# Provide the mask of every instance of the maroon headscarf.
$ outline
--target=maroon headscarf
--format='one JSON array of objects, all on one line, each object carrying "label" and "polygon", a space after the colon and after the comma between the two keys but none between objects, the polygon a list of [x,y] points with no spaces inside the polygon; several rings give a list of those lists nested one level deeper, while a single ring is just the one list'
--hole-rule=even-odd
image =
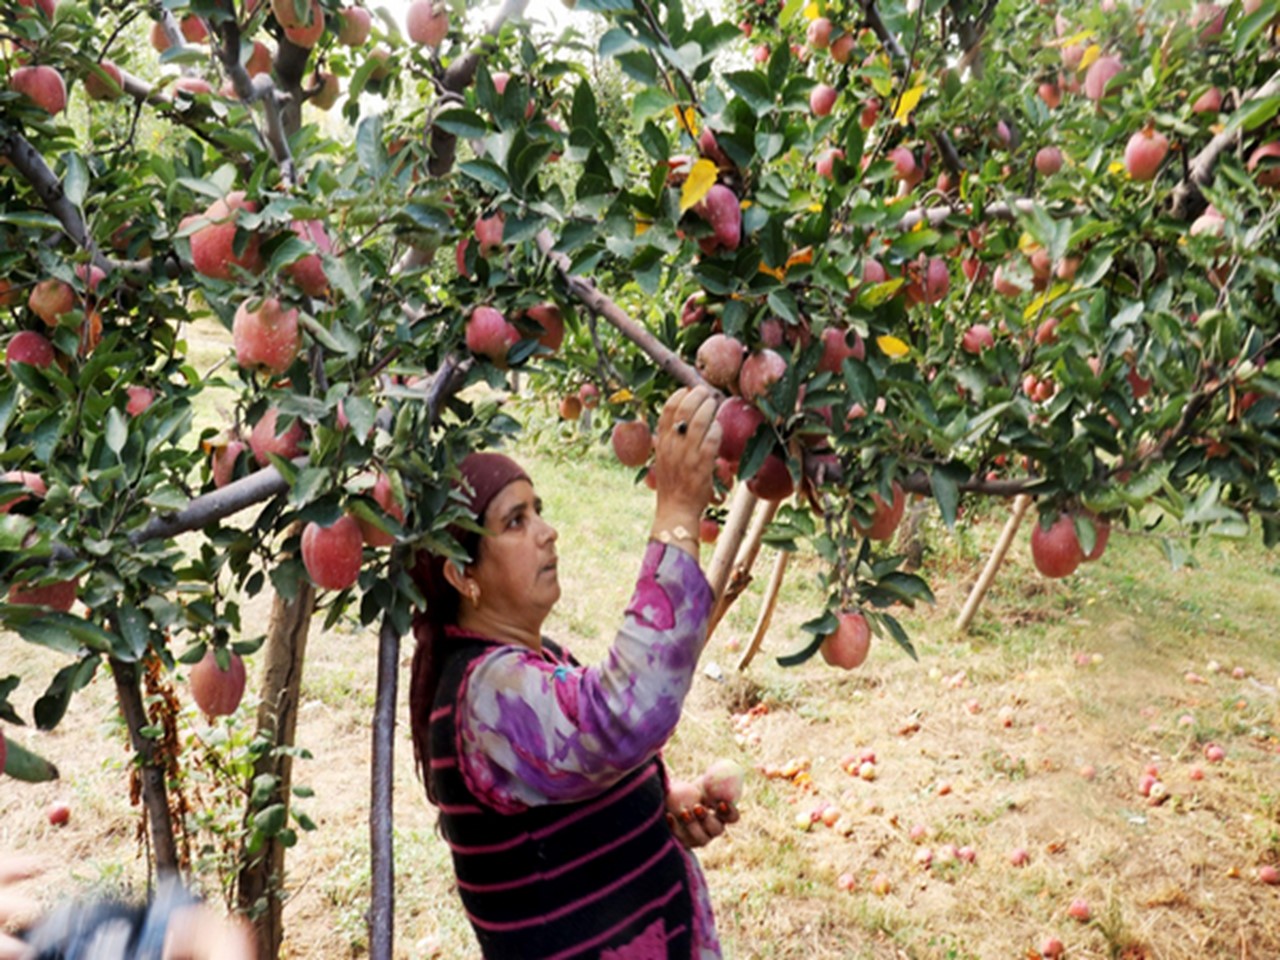
[{"label": "maroon headscarf", "polygon": [[[420,775],[431,791],[426,766],[428,755],[428,723],[449,641],[444,627],[456,623],[461,597],[444,576],[446,558],[421,549],[415,557],[411,575],[426,600],[426,609],[415,614],[413,625],[416,644],[411,673],[410,696],[410,718],[415,757]],[[468,507],[479,524],[483,526],[487,509],[495,497],[512,482],[530,479],[525,471],[511,458],[498,453],[471,453],[461,461],[454,489],[461,491]],[[453,526],[449,531],[473,560],[477,559],[480,534]]]}]

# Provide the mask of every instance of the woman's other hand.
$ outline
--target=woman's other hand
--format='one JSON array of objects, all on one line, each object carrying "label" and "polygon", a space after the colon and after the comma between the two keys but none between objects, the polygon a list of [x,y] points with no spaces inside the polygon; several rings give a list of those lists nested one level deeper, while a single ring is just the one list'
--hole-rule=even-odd
[{"label": "woman's other hand", "polygon": [[679,389],[666,402],[659,418],[655,446],[654,474],[657,502],[652,532],[653,537],[678,546],[697,557],[700,519],[714,491],[713,478],[715,459],[719,449],[721,429],[715,418],[719,403],[719,396],[707,386]]},{"label": "woman's other hand", "polygon": [[698,785],[685,781],[671,781],[667,796],[667,821],[678,841],[689,850],[704,846],[723,834],[727,825],[738,821],[740,816],[736,805],[729,803],[714,803],[702,795]]}]

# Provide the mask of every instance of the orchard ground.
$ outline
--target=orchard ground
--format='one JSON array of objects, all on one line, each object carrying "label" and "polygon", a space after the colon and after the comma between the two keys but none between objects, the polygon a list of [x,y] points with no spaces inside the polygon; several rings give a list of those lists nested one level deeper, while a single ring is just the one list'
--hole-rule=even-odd
[{"label": "orchard ground", "polygon": [[[754,624],[773,555],[763,552],[754,583],[710,641],[694,690],[666,758],[674,776],[696,775],[715,757],[735,757],[751,768],[741,823],[703,853],[727,956],[737,958],[999,958],[1033,956],[1050,935],[1063,940],[1070,958],[1274,957],[1280,954],[1280,888],[1259,883],[1258,867],[1280,863],[1280,595],[1280,557],[1249,542],[1208,541],[1197,546],[1195,567],[1171,570],[1153,537],[1116,530],[1104,558],[1062,581],[1045,581],[1032,568],[1025,527],[967,639],[956,639],[951,625],[1008,511],[995,503],[955,536],[926,520],[926,563],[939,603],[901,616],[921,652],[918,664],[881,639],[862,668],[845,674],[814,660],[784,671],[772,659],[805,643],[798,626],[820,609],[812,556],[794,562],[764,650],[743,676],[734,667]],[[321,614],[310,642],[298,739],[314,756],[296,766],[295,781],[316,794],[297,803],[320,825],[290,852],[287,957],[330,958],[364,955],[369,882],[367,810],[376,633],[347,627],[320,630]],[[128,752],[109,683],[100,675],[51,734],[7,727],[7,733],[57,762],[62,782],[37,786],[0,782],[0,848],[44,854],[52,869],[27,892],[142,891],[146,872],[126,788]],[[558,421],[551,400],[521,407],[530,431],[520,450],[559,530],[563,595],[547,630],[589,662],[602,656],[629,596],[650,518],[651,493],[600,444]],[[397,957],[474,957],[478,953],[453,891],[446,850],[414,773],[403,697],[412,642],[406,639],[397,756]],[[42,649],[5,637],[6,664],[25,678],[16,699],[23,715],[62,661]],[[853,827],[848,836],[819,822],[799,827],[828,804]],[[1138,787],[1150,764],[1169,796],[1157,806]],[[840,763],[873,751],[874,780],[848,774]],[[217,729],[245,733],[256,705],[249,696],[239,715]],[[45,809],[57,798],[70,802],[70,823],[49,825]],[[189,735],[207,739],[213,730],[188,706]],[[244,622],[265,626],[269,600],[257,599]],[[947,861],[947,845],[973,848],[975,862]],[[1067,915],[1077,898],[1090,905],[1088,923]],[[1205,759],[1210,742],[1226,751],[1220,764]],[[1018,847],[1028,852],[1024,867],[1009,862]],[[216,873],[203,878],[216,899]]]}]

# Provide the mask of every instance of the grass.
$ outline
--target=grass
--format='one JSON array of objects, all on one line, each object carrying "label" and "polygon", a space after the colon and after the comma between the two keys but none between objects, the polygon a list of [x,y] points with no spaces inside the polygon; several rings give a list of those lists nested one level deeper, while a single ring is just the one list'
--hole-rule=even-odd
[{"label": "grass", "polygon": [[[720,667],[720,680],[700,673],[665,757],[674,776],[694,775],[715,757],[734,756],[756,770],[807,758],[810,785],[752,775],[741,824],[702,853],[728,957],[789,959],[1022,957],[1050,933],[1062,937],[1072,958],[1280,956],[1280,893],[1253,880],[1257,865],[1280,862],[1280,648],[1273,633],[1280,618],[1279,563],[1255,542],[1205,541],[1197,546],[1195,566],[1171,570],[1151,537],[1116,531],[1104,558],[1063,581],[1044,581],[1032,570],[1023,533],[968,636],[956,637],[952,623],[1005,517],[998,506],[953,536],[929,520],[926,569],[939,603],[901,616],[921,654],[916,664],[889,642],[877,641],[867,664],[854,674],[832,671],[818,660],[784,671],[773,659],[803,643],[798,627],[819,610],[815,558],[796,558],[762,653],[743,676],[736,672],[737,650],[753,630],[773,555],[763,550],[753,582],[714,635],[703,659]],[[366,950],[369,734],[376,636],[344,625],[310,638],[298,740],[315,755],[295,767],[295,780],[316,790],[306,809],[321,827],[289,853],[288,957],[360,957]],[[67,719],[55,732],[6,731],[61,764],[63,782],[29,788],[0,782],[0,848],[44,851],[54,859],[53,877],[32,889],[144,889],[146,872],[127,795],[128,752],[113,716],[110,683],[101,676],[73,701]],[[522,411],[539,441],[518,448],[558,529],[564,596],[545,629],[589,663],[602,657],[630,595],[650,518],[652,494],[594,444],[560,425],[536,402]],[[475,957],[474,943],[453,891],[450,864],[412,766],[402,695],[396,773],[398,956]],[[63,660],[5,637],[6,666],[24,677],[17,700],[24,715]],[[908,831],[916,823],[928,828],[927,846],[973,845],[978,862],[920,869]],[[801,832],[794,820],[819,802],[836,804],[855,827],[848,838],[820,825]],[[851,779],[837,764],[846,753],[870,747],[877,753],[877,780]],[[1135,789],[1147,764],[1157,765],[1172,797],[1154,808]],[[42,807],[56,795],[73,799],[73,823],[57,832],[43,822]],[[1069,920],[1066,905],[1083,895],[1094,908],[1089,924]],[[1225,746],[1227,762],[1209,765],[1201,752],[1210,740]],[[1009,867],[1007,852],[1018,845],[1031,852],[1026,868]],[[265,623],[267,600],[245,611],[245,626]],[[847,870],[857,879],[853,892],[838,890],[835,877]],[[891,882],[886,894],[873,891],[876,876]],[[734,721],[757,704],[765,713]]]}]

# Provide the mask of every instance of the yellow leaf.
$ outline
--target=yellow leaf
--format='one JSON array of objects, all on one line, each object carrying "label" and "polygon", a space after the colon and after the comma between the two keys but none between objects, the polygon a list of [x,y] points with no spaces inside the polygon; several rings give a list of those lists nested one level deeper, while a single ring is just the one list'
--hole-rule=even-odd
[{"label": "yellow leaf", "polygon": [[652,221],[650,220],[638,218],[635,223],[635,235],[638,236],[642,235],[650,229],[652,225]]},{"label": "yellow leaf", "polygon": [[695,109],[691,106],[682,108],[677,104],[672,107],[675,114],[677,122],[692,138],[697,139],[699,133],[697,113]]},{"label": "yellow leaf", "polygon": [[803,16],[810,21],[817,19],[820,15],[820,6],[816,3],[808,3],[803,11]]},{"label": "yellow leaf", "polygon": [[878,336],[876,342],[881,351],[887,356],[891,358],[896,359],[906,355],[910,349],[906,343],[895,337],[888,335]]},{"label": "yellow leaf", "polygon": [[808,212],[819,213],[823,210],[823,205],[816,202],[810,204],[807,208]]},{"label": "yellow leaf", "polygon": [[615,404],[625,403],[634,399],[634,395],[629,389],[624,387],[617,391],[608,398],[608,403]]},{"label": "yellow leaf", "polygon": [[1118,174],[1126,170],[1125,165],[1121,160],[1114,160],[1108,166],[1108,172],[1114,174]]},{"label": "yellow leaf", "polygon": [[786,268],[772,268],[761,262],[758,268],[759,272],[773,277],[780,282],[783,282],[785,278]]},{"label": "yellow leaf", "polygon": [[919,103],[927,89],[926,85],[918,85],[904,92],[895,111],[895,118],[900,125],[905,125],[911,113]]},{"label": "yellow leaf", "polygon": [[716,182],[717,172],[717,166],[713,161],[703,158],[694,163],[682,189],[680,207],[680,212],[683,213],[701,201]]},{"label": "yellow leaf", "polygon": [[1041,244],[1027,232],[1022,232],[1019,237],[1017,246],[1019,251],[1025,255],[1029,256],[1040,248]]},{"label": "yellow leaf", "polygon": [[1101,56],[1102,50],[1100,46],[1096,44],[1091,44],[1085,51],[1078,66],[1078,70],[1082,71],[1086,70]]},{"label": "yellow leaf", "polygon": [[1079,44],[1092,38],[1095,34],[1095,30],[1087,29],[1068,37],[1057,40],[1054,45],[1061,47],[1067,47]]},{"label": "yellow leaf", "polygon": [[789,268],[794,265],[801,264],[809,264],[813,262],[813,251],[812,247],[806,247],[792,253],[787,260],[786,267]]}]

